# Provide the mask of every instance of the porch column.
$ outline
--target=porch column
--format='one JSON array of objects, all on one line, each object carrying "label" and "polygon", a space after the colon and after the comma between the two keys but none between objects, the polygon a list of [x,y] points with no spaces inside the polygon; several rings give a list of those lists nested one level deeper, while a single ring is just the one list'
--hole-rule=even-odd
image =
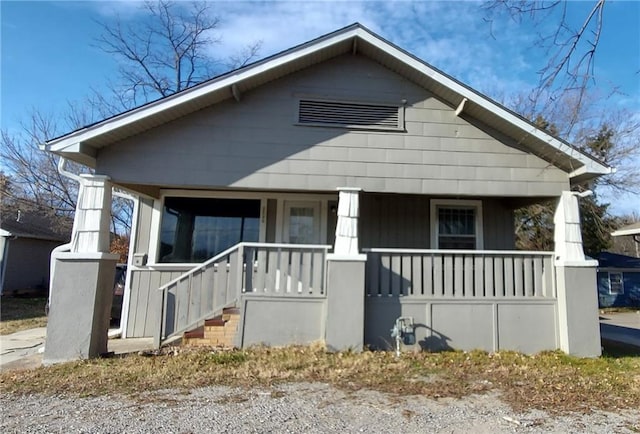
[{"label": "porch column", "polygon": [[325,340],[328,349],[332,351],[341,351],[350,349],[356,351],[361,351],[364,344],[364,288],[366,255],[359,254],[358,246],[359,189],[347,188],[339,188],[338,217],[334,250],[333,254],[327,255],[327,306]]},{"label": "porch column", "polygon": [[587,260],[584,255],[581,235],[578,202],[576,193],[568,191],[563,191],[554,218],[555,230],[554,234],[555,248],[555,259],[558,307],[558,317],[560,349],[569,354],[582,357],[597,357],[601,355],[601,347],[598,310],[596,268],[599,263],[595,260]]},{"label": "porch column", "polygon": [[94,357],[107,352],[107,341],[115,266],[119,256],[109,254],[111,195],[111,185],[109,177],[98,175],[81,175],[74,222],[69,252],[57,252],[52,255],[52,282],[50,290],[50,306],[43,363],[47,365],[71,360]]}]

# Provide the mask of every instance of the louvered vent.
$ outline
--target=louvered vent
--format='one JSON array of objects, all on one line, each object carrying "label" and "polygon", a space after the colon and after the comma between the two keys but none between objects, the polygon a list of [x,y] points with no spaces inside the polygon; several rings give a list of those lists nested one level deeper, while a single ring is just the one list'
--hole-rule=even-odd
[{"label": "louvered vent", "polygon": [[299,111],[299,123],[310,124],[320,124],[349,127],[350,126],[380,129],[400,129],[400,123],[399,109],[397,106],[340,102],[315,100],[300,100]]}]

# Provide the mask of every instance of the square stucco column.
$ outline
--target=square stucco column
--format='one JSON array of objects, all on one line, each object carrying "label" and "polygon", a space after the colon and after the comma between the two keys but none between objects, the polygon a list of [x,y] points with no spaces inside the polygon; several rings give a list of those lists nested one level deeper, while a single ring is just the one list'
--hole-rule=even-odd
[{"label": "square stucco column", "polygon": [[115,267],[119,255],[109,254],[109,224],[111,205],[111,184],[108,177],[97,175],[82,175],[79,180],[80,183],[72,236],[70,244],[70,252],[55,252],[52,256],[52,280],[49,297],[50,305],[44,356],[44,365],[85,358],[95,357],[107,351],[107,342]]},{"label": "square stucco column", "polygon": [[331,255],[327,256],[327,307],[325,335],[325,342],[329,351],[342,351],[347,350],[362,351],[364,343],[364,310],[365,296],[364,292],[366,255]]},{"label": "square stucco column", "polygon": [[364,342],[364,293],[366,256],[358,253],[358,243],[359,194],[361,190],[357,188],[339,187],[338,216],[334,254],[327,255],[327,309],[325,333],[325,342],[329,350],[334,351],[352,350],[361,352]]},{"label": "square stucco column", "polygon": [[558,318],[560,345],[561,350],[569,354],[580,357],[599,357],[601,353],[601,346],[597,292],[596,269],[597,261],[586,261],[578,264],[562,264],[556,265],[556,272],[558,307]]},{"label": "square stucco column", "polygon": [[68,361],[96,357],[107,352],[107,343],[115,268],[118,256],[105,253],[84,254],[72,253],[54,253],[55,269],[47,328],[47,332],[43,362],[46,365]]},{"label": "square stucco column", "polygon": [[581,357],[597,357],[601,355],[601,347],[597,292],[596,268],[599,262],[585,258],[582,242],[578,198],[585,194],[568,191],[563,191],[560,197],[554,217],[555,228],[554,232],[556,276],[558,304],[558,319],[560,348],[569,354]]}]

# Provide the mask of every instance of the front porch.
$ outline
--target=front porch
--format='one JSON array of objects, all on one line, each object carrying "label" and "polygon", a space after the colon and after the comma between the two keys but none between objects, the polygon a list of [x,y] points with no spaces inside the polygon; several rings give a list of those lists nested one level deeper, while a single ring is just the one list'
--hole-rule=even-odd
[{"label": "front porch", "polygon": [[[212,201],[168,199],[176,196],[162,195],[160,200],[141,199],[137,211],[122,318],[122,338],[153,337],[156,348],[182,337],[185,332],[201,325],[230,307],[239,308],[239,320],[233,346],[306,344],[320,340],[334,350],[370,348],[391,349],[397,345],[390,333],[398,318],[410,318],[411,330],[404,330],[401,347],[406,350],[480,349],[488,351],[513,350],[529,353],[558,349],[577,355],[598,356],[600,349],[595,298],[595,272],[591,264],[576,256],[579,240],[571,240],[576,222],[564,217],[577,202],[570,192],[560,202],[558,214],[563,223],[557,232],[555,252],[525,252],[504,248],[513,245],[513,221],[508,199],[490,198],[458,200],[417,196],[363,194],[359,189],[341,189],[338,194],[292,194],[270,198],[268,193],[224,193],[196,193]],[[206,252],[216,253],[202,263],[184,262]],[[220,251],[215,251],[235,236],[240,242]],[[332,239],[332,244],[311,244],[307,242]],[[389,227],[375,230],[381,220],[389,223]],[[402,212],[413,206],[416,211],[410,215]],[[259,241],[244,241],[245,234]],[[428,247],[408,249],[407,245]]]},{"label": "front porch", "polygon": [[[407,350],[482,349],[487,351],[514,350],[529,353],[560,348],[561,322],[558,306],[558,284],[552,252],[488,251],[455,251],[388,249],[368,249],[363,270],[364,287],[360,295],[364,318],[362,337],[365,347],[391,350],[396,345],[389,333],[398,317],[411,317],[414,321],[413,343],[402,347]],[[164,284],[176,271],[135,268],[133,272],[134,282],[147,281],[148,294],[141,311],[131,321],[139,323],[143,319],[158,346],[182,336],[185,331],[200,325],[229,306],[240,307],[240,320],[234,343],[238,348],[258,344],[273,345],[304,344],[325,340],[327,323],[326,318],[330,298],[345,294],[334,294],[328,284],[327,271],[332,261],[328,245],[321,246],[256,243],[241,243],[215,258]],[[342,318],[340,327],[353,327],[349,318]],[[358,305],[348,307],[357,316]]]}]

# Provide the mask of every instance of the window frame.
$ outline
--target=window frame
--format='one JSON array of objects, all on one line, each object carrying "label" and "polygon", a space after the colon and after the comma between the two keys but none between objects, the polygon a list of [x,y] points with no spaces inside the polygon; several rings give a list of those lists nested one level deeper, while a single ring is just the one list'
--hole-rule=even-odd
[{"label": "window frame", "polygon": [[439,245],[439,232],[438,209],[443,208],[471,209],[475,209],[475,236],[476,246],[475,250],[484,250],[482,200],[443,199],[431,199],[430,204],[430,221],[431,245],[433,249],[441,249]]},{"label": "window frame", "polygon": [[[282,242],[283,233],[284,201],[318,201],[320,205],[320,233],[321,241],[327,239],[327,214],[329,201],[336,200],[336,195],[332,194],[318,193],[277,193],[207,190],[161,189],[159,198],[153,198],[153,204],[148,245],[148,262],[145,267],[150,267],[156,269],[189,269],[202,263],[171,263],[159,262],[161,226],[165,197],[183,197],[229,199],[253,199],[261,201],[259,243],[265,243],[267,235],[267,200],[276,199],[275,243]],[[141,251],[145,251],[145,246],[140,246]]]},{"label": "window frame", "polygon": [[[624,273],[622,272],[608,272],[608,285],[609,295],[619,295],[624,294]],[[619,275],[620,277],[619,284],[620,282],[620,290],[615,292],[612,290],[611,279],[611,275]]]},{"label": "window frame", "polygon": [[260,217],[259,242],[264,243],[266,236],[266,208],[267,198],[262,195],[254,193],[190,191],[180,190],[167,190],[161,192],[160,199],[154,200],[154,207],[152,216],[149,249],[149,266],[157,266],[170,268],[184,266],[192,266],[200,264],[202,262],[159,262],[162,216],[166,197],[179,197],[209,199],[235,199],[260,200]]}]

